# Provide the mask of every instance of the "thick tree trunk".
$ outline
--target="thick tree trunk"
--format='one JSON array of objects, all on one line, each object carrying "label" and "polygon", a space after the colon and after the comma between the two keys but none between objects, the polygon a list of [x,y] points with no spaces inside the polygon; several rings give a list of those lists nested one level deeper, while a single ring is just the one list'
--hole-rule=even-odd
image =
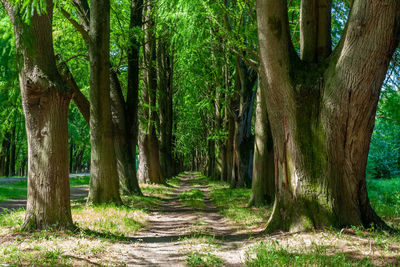
[{"label": "thick tree trunk", "polygon": [[273,148],[273,143],[271,131],[266,110],[266,100],[261,84],[257,93],[256,123],[255,121],[255,137],[254,160],[253,169],[252,192],[249,204],[249,206],[260,206],[264,204],[269,204],[273,203],[275,195],[275,172]]},{"label": "thick tree trunk", "polygon": [[[17,51],[22,61],[19,75],[22,103],[25,117],[28,146],[28,189],[26,214],[23,229],[42,229],[55,228],[60,229],[73,228],[70,205],[70,198],[68,172],[68,109],[72,94],[63,85],[61,77],[57,71],[52,38],[52,23],[53,1],[46,0],[46,14],[38,15],[35,11],[28,26],[16,11],[9,1],[2,0],[3,5],[7,11],[14,26]],[[30,40],[29,45],[25,40]]]},{"label": "thick tree trunk", "polygon": [[365,173],[370,141],[380,89],[393,53],[398,44],[400,2],[395,0],[381,1],[354,1],[345,32],[339,45],[331,56],[325,60],[322,53],[318,53],[319,64],[308,64],[307,56],[302,62],[297,56],[290,42],[286,0],[278,1],[257,1],[259,36],[262,65],[261,71],[274,144],[275,162],[276,197],[273,213],[268,225],[268,230],[297,230],[338,226],[361,225],[369,227],[387,228],[386,224],[376,215],[370,205],[367,193]]},{"label": "thick tree trunk", "polygon": [[91,107],[90,112],[91,144],[91,169],[90,186],[88,199],[88,203],[98,204],[103,203],[121,203],[119,192],[119,182],[114,148],[113,131],[110,103],[110,62],[109,58],[110,40],[110,0],[92,1],[90,8],[90,32],[89,36],[90,80],[91,87],[90,94],[90,99]]}]

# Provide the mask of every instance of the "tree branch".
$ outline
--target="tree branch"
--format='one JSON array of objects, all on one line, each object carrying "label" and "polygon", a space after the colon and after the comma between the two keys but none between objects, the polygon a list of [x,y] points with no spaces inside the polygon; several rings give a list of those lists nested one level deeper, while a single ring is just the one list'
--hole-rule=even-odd
[{"label": "tree branch", "polygon": [[62,14],[73,26],[79,33],[81,33],[83,39],[87,42],[89,41],[89,34],[87,30],[85,30],[84,26],[80,24],[74,19],[72,18],[71,14],[70,14],[64,9],[60,7],[61,8],[59,8]]}]

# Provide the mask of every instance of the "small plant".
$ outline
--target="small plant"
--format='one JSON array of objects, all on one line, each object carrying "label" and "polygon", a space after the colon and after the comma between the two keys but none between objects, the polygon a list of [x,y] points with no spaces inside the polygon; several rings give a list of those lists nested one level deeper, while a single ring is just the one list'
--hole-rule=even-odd
[{"label": "small plant", "polygon": [[196,252],[191,252],[186,258],[186,263],[187,263],[191,266],[199,266],[203,267],[214,266],[220,266],[223,264],[223,260],[218,257],[217,256],[210,253],[204,254]]}]

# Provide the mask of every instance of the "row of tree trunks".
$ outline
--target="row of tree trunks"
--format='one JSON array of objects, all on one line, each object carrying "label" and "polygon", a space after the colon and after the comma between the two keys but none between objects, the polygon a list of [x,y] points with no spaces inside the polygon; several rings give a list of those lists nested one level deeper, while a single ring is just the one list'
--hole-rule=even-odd
[{"label": "row of tree trunks", "polygon": [[[25,116],[28,145],[28,190],[26,216],[23,226],[24,229],[40,229],[55,228],[64,229],[73,227],[70,205],[70,199],[68,169],[68,109],[72,94],[71,90],[65,87],[57,68],[53,47],[52,30],[53,4],[52,0],[46,0],[46,12],[39,13],[35,10],[28,25],[17,11],[22,3],[16,3],[14,7],[9,1],[3,0],[1,1],[7,12],[14,27],[17,52],[22,61],[19,75],[22,103]],[[29,43],[23,41],[30,39]]]},{"label": "row of tree trunks", "polygon": [[172,154],[173,150],[173,66],[174,62],[173,51],[170,47],[169,41],[169,36],[164,36],[159,39],[157,50],[157,59],[158,81],[158,100],[160,124],[160,162],[162,174],[165,179],[169,179],[176,174],[174,159]]},{"label": "row of tree trunks", "polygon": [[147,0],[144,12],[144,30],[145,36],[143,54],[143,102],[142,104],[143,120],[140,124],[139,149],[139,164],[138,177],[139,181],[157,183],[161,184],[166,182],[165,181],[161,171],[159,149],[159,142],[157,137],[156,128],[157,114],[156,110],[157,84],[157,72],[155,63],[157,59],[156,54],[156,40],[155,36],[154,9],[154,4],[151,0]]},{"label": "row of tree trunks", "polygon": [[236,113],[235,118],[235,129],[233,147],[233,163],[232,174],[230,182],[232,187],[251,187],[253,165],[254,137],[251,131],[252,121],[256,94],[255,85],[257,81],[257,73],[251,68],[246,66],[243,60],[238,56],[236,60],[236,68],[235,87],[238,93],[237,95],[238,99],[237,102],[239,106],[233,111]]},{"label": "row of tree trunks", "polygon": [[[120,190],[122,194],[133,194],[142,195],[136,175],[136,150],[138,127],[138,114],[137,110],[138,102],[139,78],[139,52],[140,42],[134,34],[134,30],[141,27],[142,23],[143,0],[132,0],[131,4],[130,27],[128,53],[128,78],[127,99],[125,101],[117,72],[111,69],[109,73],[110,87],[109,91],[112,114],[112,131],[115,142],[114,146],[117,170]],[[74,26],[79,30],[88,47],[90,47],[90,36],[87,31],[90,30],[91,14],[87,0],[77,0],[73,2],[77,8],[81,25],[73,21],[65,10],[61,10],[65,17],[71,21]],[[88,104],[74,81],[69,71],[67,66],[64,66],[66,79],[74,89],[74,100],[84,117],[88,122],[89,118],[85,108]]]}]

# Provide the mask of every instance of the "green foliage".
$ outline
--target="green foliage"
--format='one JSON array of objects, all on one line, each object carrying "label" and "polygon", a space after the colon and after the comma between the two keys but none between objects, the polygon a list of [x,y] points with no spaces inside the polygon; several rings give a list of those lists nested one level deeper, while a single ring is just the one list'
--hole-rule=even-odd
[{"label": "green foliage", "polygon": [[367,182],[368,192],[371,204],[378,215],[382,216],[386,221],[391,222],[398,227],[400,226],[400,189],[400,177],[390,179],[382,179],[378,180],[368,179]]},{"label": "green foliage", "polygon": [[389,87],[385,87],[382,93],[378,108],[377,118],[374,131],[372,136],[368,161],[368,166],[367,168],[369,176],[376,178],[387,178],[400,173],[400,92],[397,88]]}]

